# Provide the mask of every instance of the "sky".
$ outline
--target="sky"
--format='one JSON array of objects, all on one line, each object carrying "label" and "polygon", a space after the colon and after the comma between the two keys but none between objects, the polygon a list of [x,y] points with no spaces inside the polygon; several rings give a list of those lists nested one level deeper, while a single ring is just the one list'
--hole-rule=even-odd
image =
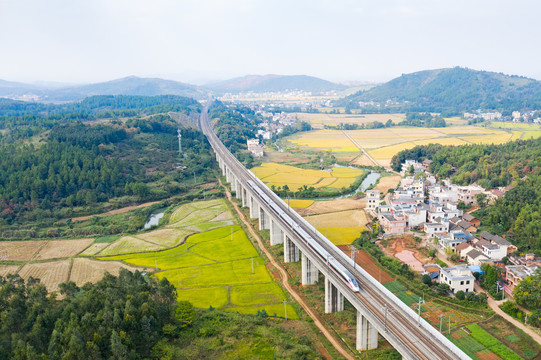
[{"label": "sky", "polygon": [[144,77],[159,77],[198,84],[251,74],[306,74],[334,81],[386,81],[403,74],[422,70],[458,66],[525,76],[541,79],[541,26],[538,18],[541,13],[541,1],[535,0],[309,0],[0,0],[0,79],[27,82],[93,83],[134,75]]}]

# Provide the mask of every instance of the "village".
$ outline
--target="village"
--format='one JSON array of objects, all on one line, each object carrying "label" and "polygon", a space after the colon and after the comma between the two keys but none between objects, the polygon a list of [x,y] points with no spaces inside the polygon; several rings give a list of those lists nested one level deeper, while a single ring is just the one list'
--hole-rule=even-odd
[{"label": "village", "polygon": [[376,190],[368,190],[366,196],[366,208],[377,220],[384,233],[380,239],[410,234],[423,237],[426,241],[427,246],[436,250],[437,259],[443,259],[454,266],[441,266],[441,262],[411,265],[412,269],[431,276],[432,281],[449,285],[450,292],[455,295],[460,291],[467,294],[481,289],[475,285],[476,275],[483,273],[482,269],[486,263],[499,270],[502,276],[498,279],[497,290],[502,290],[507,298],[512,298],[515,286],[536,271],[541,264],[541,259],[531,254],[517,255],[517,247],[503,237],[484,231],[478,231],[482,221],[470,214],[482,204],[488,206],[506,193],[512,186],[487,190],[476,184],[465,186],[459,186],[446,179],[438,183],[436,177],[428,172],[430,161],[425,159],[422,163],[408,159],[403,165],[401,175],[404,177],[396,189],[392,189],[385,195]]}]

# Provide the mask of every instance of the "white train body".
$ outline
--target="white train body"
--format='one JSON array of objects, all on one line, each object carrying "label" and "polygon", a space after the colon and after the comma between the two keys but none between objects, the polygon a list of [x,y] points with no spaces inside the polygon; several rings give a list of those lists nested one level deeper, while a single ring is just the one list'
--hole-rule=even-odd
[{"label": "white train body", "polygon": [[331,267],[337,271],[348,285],[354,292],[359,292],[360,290],[357,282],[351,273],[333,257],[311,236],[303,229],[277,204],[255,185],[253,181],[248,180],[248,185],[277,213],[288,223],[289,223],[297,234],[306,241],[308,245],[322,257],[328,264]]}]

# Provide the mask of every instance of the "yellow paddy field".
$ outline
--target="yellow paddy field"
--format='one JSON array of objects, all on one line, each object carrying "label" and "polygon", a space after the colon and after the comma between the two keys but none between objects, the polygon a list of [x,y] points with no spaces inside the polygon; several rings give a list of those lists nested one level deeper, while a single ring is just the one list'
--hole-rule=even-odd
[{"label": "yellow paddy field", "polygon": [[362,231],[366,230],[365,225],[369,222],[366,213],[362,210],[347,210],[304,217],[311,224],[316,226],[318,231],[325,236],[336,245],[342,245],[351,244],[355,239],[359,237]]},{"label": "yellow paddy field", "polygon": [[[318,151],[327,150],[338,153],[337,156],[355,153],[361,155],[360,150],[355,146],[355,142],[372,156],[380,165],[388,166],[393,156],[400,151],[412,148],[418,145],[426,145],[432,143],[447,145],[486,144],[501,144],[512,140],[541,137],[541,127],[526,126],[500,129],[504,126],[499,123],[493,123],[493,127],[484,127],[463,125],[440,128],[395,127],[378,129],[354,130],[343,131],[339,130],[316,130],[290,136],[287,140],[291,146],[298,147],[309,151],[313,149]],[[345,133],[354,140],[352,142]]]},{"label": "yellow paddy field", "polygon": [[331,126],[336,126],[342,123],[345,124],[364,124],[377,121],[383,123],[387,122],[390,118],[394,123],[399,123],[405,119],[405,114],[335,114],[313,113],[296,113],[297,118],[300,120],[309,122],[314,129],[323,129],[324,125]]},{"label": "yellow paddy field", "polygon": [[336,167],[329,171],[307,169],[303,169],[292,166],[274,163],[264,163],[260,166],[250,169],[256,176],[269,186],[282,187],[286,184],[290,190],[294,191],[306,184],[308,187],[321,188],[325,187],[337,189],[350,186],[354,182],[356,178],[362,175],[364,171],[360,169],[346,168],[342,168]]}]

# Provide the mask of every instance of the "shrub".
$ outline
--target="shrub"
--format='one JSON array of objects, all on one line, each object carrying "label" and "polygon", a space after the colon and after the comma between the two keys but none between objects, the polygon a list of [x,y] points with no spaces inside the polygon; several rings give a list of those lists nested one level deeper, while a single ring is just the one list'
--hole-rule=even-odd
[{"label": "shrub", "polygon": [[459,291],[455,294],[456,298],[460,300],[464,300],[465,299],[465,295],[464,291],[461,290]]}]

